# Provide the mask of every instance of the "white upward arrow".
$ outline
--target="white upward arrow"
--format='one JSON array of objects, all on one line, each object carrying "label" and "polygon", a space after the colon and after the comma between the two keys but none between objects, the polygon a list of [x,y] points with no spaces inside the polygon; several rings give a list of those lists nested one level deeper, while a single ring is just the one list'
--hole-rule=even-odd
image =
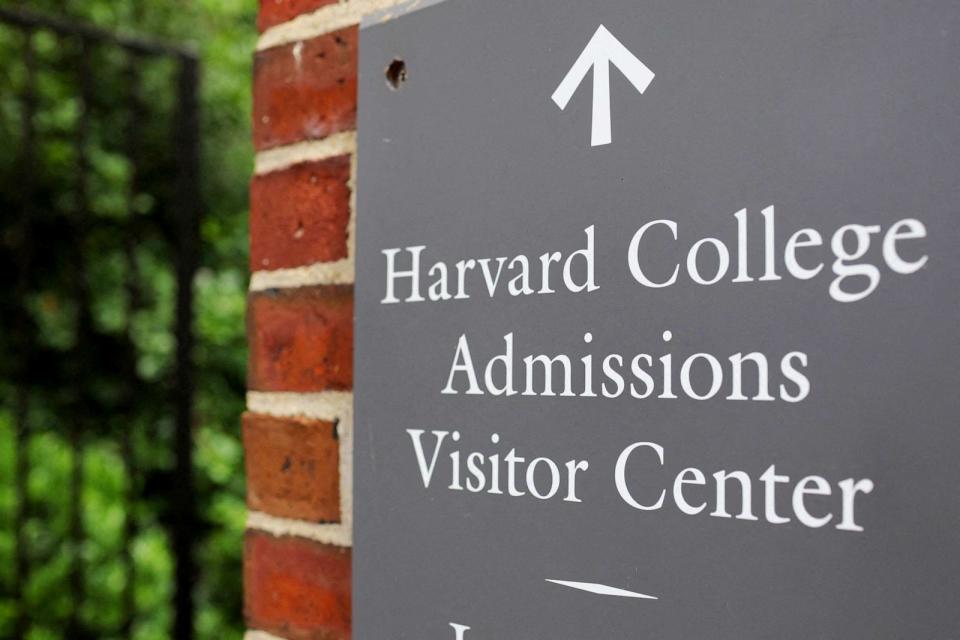
[{"label": "white upward arrow", "polygon": [[608,145],[611,141],[609,66],[611,61],[642,95],[653,79],[655,74],[604,27],[600,25],[565,77],[552,95],[552,100],[563,110],[591,68],[593,69],[593,101],[591,146]]}]

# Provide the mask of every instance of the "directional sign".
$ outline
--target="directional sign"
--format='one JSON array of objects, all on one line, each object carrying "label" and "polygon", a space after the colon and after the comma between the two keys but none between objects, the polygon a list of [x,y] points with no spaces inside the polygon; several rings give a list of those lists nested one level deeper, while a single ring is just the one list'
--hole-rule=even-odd
[{"label": "directional sign", "polygon": [[591,39],[552,96],[553,101],[563,110],[589,71],[593,70],[593,108],[591,145],[596,146],[608,144],[612,141],[611,131],[609,67],[611,63],[622,72],[639,93],[644,93],[654,77],[654,73],[648,68],[609,32],[602,24]]},{"label": "directional sign", "polygon": [[953,0],[918,2],[759,0],[446,1],[405,6],[371,18],[360,34],[356,252],[354,471],[353,636],[365,640],[763,640],[959,638],[960,426],[960,4]]}]

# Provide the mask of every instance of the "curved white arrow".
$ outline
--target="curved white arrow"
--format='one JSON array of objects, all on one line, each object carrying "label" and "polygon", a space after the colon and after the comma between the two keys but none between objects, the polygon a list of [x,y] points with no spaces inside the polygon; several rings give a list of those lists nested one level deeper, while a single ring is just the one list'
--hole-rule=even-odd
[{"label": "curved white arrow", "polygon": [[611,61],[642,95],[656,75],[648,67],[635,56],[601,24],[565,77],[552,95],[552,100],[563,110],[589,71],[593,69],[593,101],[591,146],[608,145],[611,141],[609,66]]},{"label": "curved white arrow", "polygon": [[579,590],[601,595],[607,595],[611,596],[644,599],[657,600],[658,597],[627,590],[598,583],[583,582],[551,579],[546,579],[547,582]]}]

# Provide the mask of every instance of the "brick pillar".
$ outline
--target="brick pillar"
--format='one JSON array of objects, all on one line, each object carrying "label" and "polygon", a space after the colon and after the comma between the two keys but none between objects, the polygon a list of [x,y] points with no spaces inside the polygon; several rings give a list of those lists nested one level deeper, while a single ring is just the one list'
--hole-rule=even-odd
[{"label": "brick pillar", "polygon": [[396,0],[260,0],[260,37],[255,58],[253,124],[257,168],[251,182],[251,282],[248,302],[249,388],[243,429],[248,485],[248,525],[244,555],[245,607],[249,640],[350,639],[351,602],[352,366],[355,199],[352,190],[355,167],[358,24],[365,14],[400,3]]}]

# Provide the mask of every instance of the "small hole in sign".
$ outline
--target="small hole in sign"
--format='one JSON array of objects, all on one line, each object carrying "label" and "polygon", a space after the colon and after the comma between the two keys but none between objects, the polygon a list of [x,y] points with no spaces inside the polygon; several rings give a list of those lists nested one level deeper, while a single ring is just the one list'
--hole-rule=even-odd
[{"label": "small hole in sign", "polygon": [[387,85],[393,90],[399,90],[401,86],[407,79],[407,70],[405,61],[398,58],[393,60],[388,66],[385,72]]}]

